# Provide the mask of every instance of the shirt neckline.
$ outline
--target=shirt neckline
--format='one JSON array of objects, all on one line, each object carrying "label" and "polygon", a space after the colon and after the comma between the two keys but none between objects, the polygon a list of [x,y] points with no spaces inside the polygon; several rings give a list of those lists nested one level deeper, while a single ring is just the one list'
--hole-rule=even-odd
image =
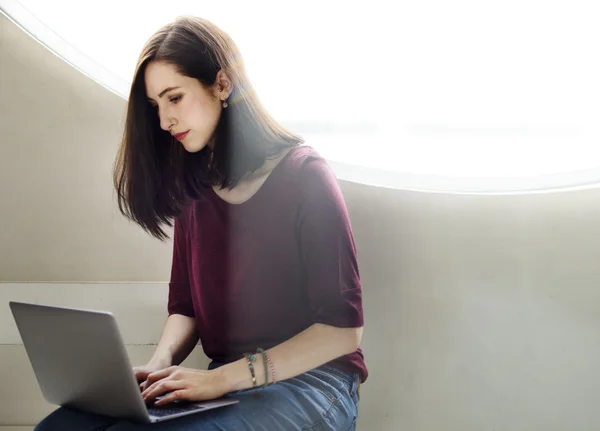
[{"label": "shirt neckline", "polygon": [[220,197],[215,191],[211,185],[210,190],[211,195],[221,203],[226,206],[231,207],[235,207],[239,208],[250,205],[254,201],[258,200],[261,193],[265,193],[264,189],[268,188],[270,183],[274,181],[273,178],[282,167],[288,160],[293,152],[298,150],[303,145],[296,145],[290,149],[287,153],[272,170],[258,190],[251,196],[246,200],[240,203],[232,203],[228,202]]}]

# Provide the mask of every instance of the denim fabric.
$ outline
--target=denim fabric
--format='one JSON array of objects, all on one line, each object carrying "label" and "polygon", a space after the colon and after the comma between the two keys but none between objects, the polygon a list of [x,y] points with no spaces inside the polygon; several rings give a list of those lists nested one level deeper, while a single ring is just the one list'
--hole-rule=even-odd
[{"label": "denim fabric", "polygon": [[[244,390],[226,395],[241,400],[238,404],[166,421],[154,424],[139,424],[128,421],[120,421],[106,417],[62,408],[58,409],[42,421],[34,430],[39,431],[133,431],[152,430],[169,431],[188,430],[195,431],[240,430],[255,431],[320,430],[353,431],[356,427],[359,376],[326,365],[293,378],[268,386]],[[212,363],[209,369],[223,365]]]}]

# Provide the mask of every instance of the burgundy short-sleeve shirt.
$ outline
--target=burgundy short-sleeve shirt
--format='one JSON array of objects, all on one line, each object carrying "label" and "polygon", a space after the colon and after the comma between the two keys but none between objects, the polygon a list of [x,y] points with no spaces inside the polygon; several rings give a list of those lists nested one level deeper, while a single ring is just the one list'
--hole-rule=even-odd
[{"label": "burgundy short-sleeve shirt", "polygon": [[[201,198],[193,201],[175,221],[173,265],[169,289],[168,313],[195,317],[200,340],[207,356],[213,360],[227,362],[241,358],[244,352],[270,348],[285,341],[315,323],[321,323],[343,328],[363,326],[362,290],[359,275],[355,245],[346,206],[336,178],[324,159],[308,146],[298,146],[289,151],[276,167],[255,195],[240,205],[226,203],[210,188],[206,188]],[[361,348],[333,361],[329,365],[361,374],[361,381],[366,380],[368,374]]]}]

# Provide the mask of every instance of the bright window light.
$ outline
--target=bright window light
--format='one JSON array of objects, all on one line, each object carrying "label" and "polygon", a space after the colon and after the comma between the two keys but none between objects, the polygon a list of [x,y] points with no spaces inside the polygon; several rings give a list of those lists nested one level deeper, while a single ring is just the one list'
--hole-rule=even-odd
[{"label": "bright window light", "polygon": [[469,0],[360,1],[306,1],[293,3],[273,0],[229,1],[170,0],[162,2],[107,0],[100,2],[65,0],[0,0],[0,7],[6,15],[64,59],[123,98],[127,96],[134,68],[143,44],[155,30],[180,15],[197,15],[211,20],[230,34],[241,50],[251,80],[260,98],[275,118],[296,131],[329,160],[340,178],[385,186],[434,191],[481,193],[506,193],[536,191],[570,187],[595,187],[600,181],[600,56],[596,55],[600,31],[600,3],[581,0],[554,2],[534,0],[506,0],[498,3]]}]

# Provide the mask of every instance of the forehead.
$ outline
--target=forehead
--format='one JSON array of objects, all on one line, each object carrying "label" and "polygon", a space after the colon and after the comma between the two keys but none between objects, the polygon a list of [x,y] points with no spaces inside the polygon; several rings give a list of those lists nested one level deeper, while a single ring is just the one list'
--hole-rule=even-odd
[{"label": "forehead", "polygon": [[190,84],[188,81],[192,79],[184,76],[177,72],[175,66],[160,62],[150,62],[146,68],[144,78],[147,96],[156,99],[161,92],[166,88],[171,87],[183,87]]}]

